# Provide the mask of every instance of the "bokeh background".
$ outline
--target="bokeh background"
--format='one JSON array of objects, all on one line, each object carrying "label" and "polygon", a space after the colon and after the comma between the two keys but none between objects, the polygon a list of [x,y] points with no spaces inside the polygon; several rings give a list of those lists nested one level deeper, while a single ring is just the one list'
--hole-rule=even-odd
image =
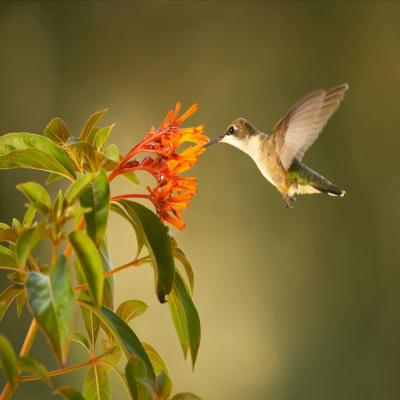
[{"label": "bokeh background", "polygon": [[[180,100],[186,109],[196,102],[201,108],[188,122],[188,126],[204,124],[210,138],[220,134],[235,118],[244,117],[268,134],[279,118],[302,96],[317,88],[327,89],[344,81],[351,85],[345,100],[303,161],[348,192],[342,200],[322,195],[299,197],[292,212],[287,212],[277,191],[264,179],[250,157],[226,145],[211,146],[191,172],[198,178],[199,192],[184,215],[186,230],[173,233],[191,261],[196,275],[195,300],[202,322],[202,342],[194,374],[182,355],[167,305],[160,305],[154,295],[152,268],[131,269],[117,275],[117,303],[136,297],[151,305],[147,313],[130,324],[142,340],[152,343],[166,360],[173,379],[174,391],[193,391],[204,399],[345,400],[400,399],[400,256],[399,225],[400,173],[398,160],[400,147],[400,3],[390,2],[2,2],[0,8],[0,134],[15,132],[41,133],[52,117],[60,116],[77,136],[91,113],[109,107],[101,126],[117,123],[110,138],[123,154],[154,125],[159,125],[168,111]],[[14,187],[18,183],[34,179],[44,183],[47,174],[22,170],[0,171],[0,220],[11,224],[12,217],[23,218],[25,198]],[[135,248],[131,228],[119,217],[110,218],[108,238],[115,267],[130,260]],[[27,308],[16,321],[14,303],[0,324],[0,332],[8,335],[18,351],[31,320]],[[51,399],[51,390],[39,382],[20,385],[13,399]],[[58,367],[41,332],[37,337],[31,354],[46,364],[50,370]],[[81,389],[86,370],[54,379],[55,387],[67,383]],[[114,399],[128,398],[116,377],[111,375]],[[86,356],[78,345],[72,344],[70,363],[82,362]],[[112,186],[113,194],[132,190],[130,184],[118,179]],[[0,287],[6,287],[6,274],[1,274]],[[139,176],[145,185],[152,182],[146,176]],[[54,195],[59,187],[50,188]]]}]

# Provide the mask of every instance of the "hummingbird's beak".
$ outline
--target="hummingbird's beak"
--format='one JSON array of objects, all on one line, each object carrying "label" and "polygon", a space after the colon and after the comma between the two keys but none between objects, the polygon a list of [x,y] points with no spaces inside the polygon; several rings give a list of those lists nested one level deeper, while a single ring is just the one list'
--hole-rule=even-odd
[{"label": "hummingbird's beak", "polygon": [[202,146],[205,148],[209,146],[222,140],[224,136],[222,135],[220,136],[215,138],[211,140],[207,143]]}]

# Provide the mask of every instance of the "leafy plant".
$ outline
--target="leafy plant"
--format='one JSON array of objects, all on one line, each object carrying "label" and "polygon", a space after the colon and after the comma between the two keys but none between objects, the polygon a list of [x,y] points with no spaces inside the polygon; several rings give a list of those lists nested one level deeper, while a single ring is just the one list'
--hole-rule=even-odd
[{"label": "leafy plant", "polygon": [[[0,137],[0,169],[21,168],[39,169],[50,173],[47,184],[64,177],[72,182],[64,194],[60,191],[54,200],[44,187],[33,181],[16,186],[28,199],[28,209],[22,223],[14,219],[12,226],[0,223],[0,269],[9,270],[10,286],[0,294],[0,321],[15,298],[19,316],[26,302],[33,318],[19,357],[7,338],[0,334],[0,365],[8,381],[0,399],[8,399],[20,383],[40,379],[51,386],[51,377],[82,368],[88,368],[82,393],[67,385],[52,392],[68,399],[111,399],[109,375],[112,370],[119,376],[125,386],[130,399],[179,400],[200,399],[191,393],[172,394],[172,385],[167,366],[159,354],[151,345],[141,342],[128,323],[146,311],[148,306],[140,300],[134,299],[126,301],[116,307],[114,297],[114,275],[127,268],[148,264],[154,268],[156,295],[161,303],[168,301],[172,318],[185,359],[190,351],[193,369],[201,340],[200,318],[193,302],[194,275],[191,265],[166,226],[165,221],[182,230],[185,225],[181,218],[182,210],[187,208],[190,200],[197,191],[195,178],[178,176],[194,165],[208,140],[203,134],[204,126],[193,128],[180,128],[181,123],[198,109],[196,104],[178,119],[180,103],[170,112],[157,130],[153,129],[123,157],[120,157],[117,146],[105,144],[114,125],[100,129],[97,124],[107,110],[100,111],[90,117],[79,137],[73,137],[64,122],[58,118],[53,119],[44,130],[44,136],[26,133],[12,133]],[[110,211],[122,216],[132,227],[136,238],[136,255],[132,261],[114,269],[109,256],[106,235]],[[110,182],[119,174],[139,186],[136,171],[148,171],[156,180],[155,188],[147,187],[147,193],[132,193],[116,196],[111,195]],[[28,355],[39,326],[45,335],[61,369],[48,372],[45,366]],[[77,365],[67,366],[71,341],[79,343],[88,351],[88,361]],[[37,245],[44,239],[52,243],[51,265],[43,264],[32,253]],[[78,310],[82,315],[87,333],[75,331],[75,315]],[[148,199],[157,213],[132,200],[136,198]],[[121,357],[127,358],[124,372],[117,369]],[[195,142],[178,154],[177,149],[184,142]],[[57,248],[65,246],[63,254],[57,256]],[[73,231],[68,229],[70,220],[74,221]],[[183,266],[182,272],[176,266],[176,260]],[[96,355],[95,351],[100,345],[102,354]],[[73,287],[72,280],[73,274],[78,284]],[[73,253],[74,269],[70,260]]]}]

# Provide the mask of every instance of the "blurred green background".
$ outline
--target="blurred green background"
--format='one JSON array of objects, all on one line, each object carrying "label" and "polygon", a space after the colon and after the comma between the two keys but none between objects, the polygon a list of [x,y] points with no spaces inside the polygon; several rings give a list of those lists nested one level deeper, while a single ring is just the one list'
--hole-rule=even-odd
[{"label": "blurred green background", "polygon": [[[141,339],[158,349],[170,368],[175,391],[193,391],[205,399],[341,400],[400,399],[400,259],[399,226],[400,171],[398,161],[400,146],[400,4],[395,2],[196,2],[4,2],[0,3],[0,133],[23,132],[41,133],[52,117],[61,117],[76,136],[93,112],[109,107],[101,126],[117,122],[108,143],[115,142],[123,154],[154,125],[158,126],[168,111],[180,100],[185,110],[197,101],[201,107],[185,126],[204,124],[210,138],[219,135],[236,118],[245,117],[266,134],[298,99],[314,89],[327,88],[346,81],[350,86],[345,100],[303,162],[348,192],[342,200],[325,196],[299,196],[293,211],[287,212],[276,189],[265,180],[249,157],[232,147],[220,144],[209,149],[190,173],[198,178],[199,192],[183,215],[188,227],[182,232],[172,231],[194,267],[196,276],[195,301],[202,320],[202,342],[195,371],[184,361],[167,306],[159,304],[154,294],[152,269],[127,270],[117,276],[117,302],[139,297],[151,306],[146,314],[130,324]],[[44,182],[48,174],[23,170],[0,171],[0,220],[10,224],[13,216],[23,219],[25,198],[15,188],[15,184],[33,179]],[[134,251],[132,228],[115,215],[110,219],[108,236],[115,267],[130,260]],[[18,351],[30,322],[28,309],[17,322],[13,304],[0,325]],[[20,385],[13,399],[51,399],[51,390],[39,382]],[[51,369],[58,367],[41,332],[31,352]],[[55,387],[66,383],[81,389],[86,370],[54,379]],[[69,362],[85,361],[84,350],[73,343]],[[113,193],[125,193],[133,188],[122,179],[112,184]],[[112,391],[115,399],[128,398],[114,375]],[[6,274],[1,274],[0,287],[6,287]],[[141,175],[144,185],[153,182]]]}]

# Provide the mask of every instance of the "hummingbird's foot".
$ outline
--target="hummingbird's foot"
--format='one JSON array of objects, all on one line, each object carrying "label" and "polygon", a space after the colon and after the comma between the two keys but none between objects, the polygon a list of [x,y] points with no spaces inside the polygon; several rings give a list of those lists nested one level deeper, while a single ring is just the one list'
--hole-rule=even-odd
[{"label": "hummingbird's foot", "polygon": [[294,208],[294,207],[290,205],[289,200],[293,203],[293,201],[295,201],[296,200],[294,196],[292,197],[291,197],[287,195],[283,195],[282,200],[283,198],[283,202],[286,208],[287,209],[289,210]]}]

